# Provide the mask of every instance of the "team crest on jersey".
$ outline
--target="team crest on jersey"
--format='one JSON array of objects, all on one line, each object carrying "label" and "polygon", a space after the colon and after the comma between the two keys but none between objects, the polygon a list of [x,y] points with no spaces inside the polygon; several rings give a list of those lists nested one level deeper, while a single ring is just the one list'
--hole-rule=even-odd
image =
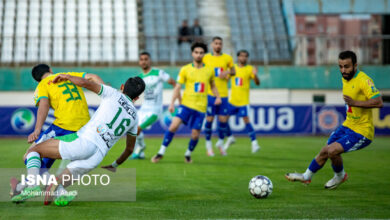
[{"label": "team crest on jersey", "polygon": [[215,67],[214,69],[215,73],[215,77],[219,77],[222,72],[223,72],[223,68],[219,67]]},{"label": "team crest on jersey", "polygon": [[378,91],[375,86],[373,82],[369,79],[368,78],[367,83],[371,88],[373,94],[374,93],[378,92]]},{"label": "team crest on jersey", "polygon": [[198,93],[203,93],[205,90],[205,84],[202,82],[198,82],[196,83],[195,83],[194,87],[194,91]]},{"label": "team crest on jersey", "polygon": [[235,81],[236,86],[243,86],[243,78],[239,77],[237,77],[236,76]]}]

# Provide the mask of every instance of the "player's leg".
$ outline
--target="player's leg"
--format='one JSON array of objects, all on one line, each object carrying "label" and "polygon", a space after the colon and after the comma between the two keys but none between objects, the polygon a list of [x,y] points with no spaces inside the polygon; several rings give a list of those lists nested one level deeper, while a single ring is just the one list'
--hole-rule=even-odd
[{"label": "player's leg", "polygon": [[211,139],[212,135],[212,126],[215,114],[216,108],[215,104],[214,106],[215,98],[215,97],[209,95],[208,98],[207,114],[206,119],[204,131],[205,133],[206,144],[206,148],[208,156],[214,156],[214,152],[213,152]]},{"label": "player's leg", "polygon": [[191,134],[191,139],[188,145],[188,148],[185,154],[185,162],[190,163],[192,163],[191,154],[194,150],[198,142],[202,125],[206,114],[193,110],[190,118],[188,124],[192,131]]},{"label": "player's leg", "polygon": [[[28,150],[24,159],[26,160],[27,175],[33,176],[35,181],[40,174],[41,162],[41,157],[47,157],[55,159],[61,159],[61,155],[59,153],[59,140],[51,139],[36,145]],[[26,188],[23,189],[21,193],[12,197],[10,201],[17,202],[21,202],[27,199],[39,196],[41,189],[37,182],[33,182],[35,183],[28,184]]]},{"label": "player's leg", "polygon": [[140,116],[140,124],[138,128],[138,132],[136,140],[135,148],[133,153],[129,159],[144,159],[144,153],[143,153],[146,148],[146,145],[144,139],[144,135],[143,130],[144,130],[155,123],[158,119],[158,114],[154,112],[149,111],[149,112],[142,113]]},{"label": "player's leg", "polygon": [[345,153],[361,149],[367,146],[372,142],[368,139],[360,134],[357,133],[348,128],[344,127],[346,135],[343,137],[337,140],[336,144],[331,148],[328,149],[329,158],[330,158],[332,162],[332,166],[334,173],[333,178],[326,183],[324,187],[327,189],[334,189],[338,187],[341,183],[345,182],[348,178],[348,174],[344,170],[341,154],[345,152]]},{"label": "player's leg", "polygon": [[158,152],[155,156],[151,158],[151,162],[156,163],[160,161],[163,157],[167,148],[172,140],[175,133],[181,124],[182,123],[186,124],[189,119],[191,115],[191,113],[189,109],[184,106],[179,106],[178,110],[178,114],[173,118],[168,130],[165,133],[163,141],[159,151]]},{"label": "player's leg", "polygon": [[224,148],[225,152],[226,152],[228,148],[229,148],[231,144],[235,143],[236,140],[232,134],[228,121],[229,121],[230,116],[235,115],[237,115],[238,111],[238,108],[234,106],[229,103],[228,106],[228,116],[226,130],[226,134],[227,140],[224,145]]},{"label": "player's leg", "polygon": [[330,136],[327,142],[327,146],[323,147],[321,150],[311,162],[306,170],[303,174],[301,173],[288,173],[284,176],[290,181],[299,181],[303,183],[308,184],[310,183],[313,175],[324,166],[329,157],[328,148],[334,149],[338,149],[335,145],[339,144],[336,141],[340,139],[346,135],[346,134],[345,130],[343,126],[341,126],[335,130]]},{"label": "player's leg", "polygon": [[244,116],[243,119],[245,124],[245,128],[247,133],[251,140],[251,148],[252,153],[256,153],[260,148],[260,147],[257,141],[256,136],[256,132],[255,132],[251,123],[248,116]]},{"label": "player's leg", "polygon": [[218,136],[219,138],[216,144],[216,146],[220,151],[221,155],[226,155],[226,151],[225,151],[223,146],[224,144],[224,138],[226,133],[228,116],[228,106],[229,108],[228,102],[228,98],[226,97],[222,98],[220,99],[222,99],[222,103],[218,106],[216,106],[216,113],[218,116]]}]

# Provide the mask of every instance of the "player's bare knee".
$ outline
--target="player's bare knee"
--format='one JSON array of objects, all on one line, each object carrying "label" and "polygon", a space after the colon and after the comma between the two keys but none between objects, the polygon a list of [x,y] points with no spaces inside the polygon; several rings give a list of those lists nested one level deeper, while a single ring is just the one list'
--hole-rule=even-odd
[{"label": "player's bare knee", "polygon": [[328,151],[328,156],[329,158],[333,158],[341,153],[335,148],[329,148]]}]

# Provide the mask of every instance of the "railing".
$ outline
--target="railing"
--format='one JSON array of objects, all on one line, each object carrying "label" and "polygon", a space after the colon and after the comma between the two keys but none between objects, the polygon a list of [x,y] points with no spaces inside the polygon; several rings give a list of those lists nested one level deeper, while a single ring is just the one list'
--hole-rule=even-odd
[{"label": "railing", "polygon": [[[189,42],[178,44],[177,36],[165,37],[51,37],[8,37],[2,36],[0,40],[0,65],[26,65],[41,62],[67,64],[78,66],[85,65],[101,65],[106,66],[134,64],[138,61],[138,55],[140,51],[147,51],[151,53],[154,64],[165,65],[175,65],[192,60]],[[232,45],[232,48],[225,47],[224,51],[235,56],[238,49],[245,49],[249,51],[251,62],[263,65],[282,64],[307,65],[334,65],[337,61],[338,53],[343,50],[352,50],[356,52],[359,64],[379,64],[390,63],[390,35],[379,35],[375,36],[297,36],[289,38],[275,38],[271,36],[259,36],[256,40],[249,36],[243,36],[237,38],[224,39],[226,45]],[[202,37],[203,41],[209,44],[212,37]]]}]

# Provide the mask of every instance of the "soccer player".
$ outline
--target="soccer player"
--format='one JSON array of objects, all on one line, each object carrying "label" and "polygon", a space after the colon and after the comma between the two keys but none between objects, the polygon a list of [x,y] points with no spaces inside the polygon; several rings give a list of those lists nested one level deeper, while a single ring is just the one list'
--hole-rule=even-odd
[{"label": "soccer player", "polygon": [[221,155],[227,155],[223,148],[224,137],[226,132],[228,115],[228,80],[230,76],[235,74],[233,59],[229,54],[222,53],[223,41],[221,37],[216,36],[212,40],[211,44],[213,49],[212,53],[206,54],[203,59],[206,66],[210,67],[214,70],[215,80],[215,84],[221,97],[222,101],[221,105],[215,105],[214,103],[216,98],[209,88],[208,97],[207,116],[206,118],[205,129],[206,147],[208,156],[214,156],[211,139],[212,133],[212,125],[215,115],[218,115],[218,133],[219,139],[216,144],[216,146],[220,151]]},{"label": "soccer player", "polygon": [[369,145],[372,141],[374,137],[374,128],[372,114],[372,108],[382,108],[383,102],[380,93],[376,88],[371,78],[357,68],[357,61],[355,53],[351,51],[344,51],[339,54],[338,63],[342,77],[343,89],[343,97],[346,104],[346,119],[342,125],[333,132],[328,140],[327,144],[311,162],[305,173],[288,173],[284,176],[290,181],[299,181],[306,184],[310,183],[313,175],[322,168],[329,158],[331,161],[333,170],[335,174],[333,178],[328,181],[325,185],[325,189],[333,189],[337,187],[348,179],[348,175],[344,170],[341,154],[361,149]]},{"label": "soccer player", "polygon": [[[39,83],[34,94],[34,101],[36,106],[38,106],[37,119],[34,131],[28,136],[28,143],[33,143],[32,146],[54,137],[74,133],[87,123],[90,118],[87,103],[82,88],[70,82],[63,82],[55,84],[54,85],[53,80],[58,74],[54,74],[50,67],[46,64],[38,64],[32,68],[32,77]],[[75,76],[79,76],[97,83],[103,83],[102,79],[98,76],[93,74],[78,72],[61,73]],[[50,106],[54,111],[55,121],[42,133],[42,127],[46,119]],[[20,193],[25,186],[19,183],[18,179],[12,178],[11,183],[13,189],[11,192],[11,196]],[[48,169],[51,167],[55,160],[48,158],[43,158],[40,167]],[[45,169],[40,170],[44,172]],[[49,173],[43,173],[45,175]],[[65,166],[65,164],[60,165]]]},{"label": "soccer player", "polygon": [[[252,148],[252,153],[257,152],[260,148],[256,139],[256,134],[250,121],[248,116],[249,106],[250,79],[253,79],[256,85],[260,85],[260,81],[258,77],[256,68],[251,65],[248,65],[247,62],[249,56],[249,52],[245,50],[241,50],[237,53],[238,63],[239,64],[234,66],[236,73],[235,75],[231,77],[231,93],[229,99],[229,115],[236,115],[243,118],[245,125],[246,130],[251,140]],[[224,146],[225,152],[233,142],[234,138],[231,131],[229,126],[227,126],[227,140]]]},{"label": "soccer player", "polygon": [[[115,170],[116,167],[124,162],[132,152],[136,139],[138,120],[136,109],[133,103],[145,89],[145,84],[140,77],[129,78],[124,85],[121,86],[122,93],[111,87],[93,82],[80,77],[64,74],[59,74],[53,79],[52,83],[57,84],[57,82],[70,82],[78,86],[83,87],[99,95],[102,100],[99,107],[89,122],[76,133],[60,137],[56,137],[36,145],[28,150],[26,154],[27,163],[26,166],[28,175],[38,176],[41,163],[41,158],[45,157],[55,159],[64,159],[71,160],[62,174],[58,177],[59,183],[62,183],[63,175],[82,175],[97,167],[111,148],[119,139],[122,135],[127,135],[126,147],[120,157],[111,164],[102,168]],[[74,195],[68,195],[62,184],[56,185],[52,184],[47,187],[45,194],[45,204],[49,204],[55,192],[58,196],[55,201],[55,205],[66,205],[74,199]],[[12,202],[20,202],[40,194],[41,190],[38,185],[29,185],[18,195],[11,198]]]},{"label": "soccer player", "polygon": [[139,56],[139,64],[142,69],[142,73],[137,76],[141,77],[144,81],[146,85],[144,96],[144,100],[138,112],[139,119],[138,132],[137,139],[134,151],[130,158],[131,159],[145,159],[144,151],[146,146],[144,139],[144,134],[142,131],[156,122],[162,113],[163,101],[163,86],[164,82],[166,82],[174,87],[176,84],[175,80],[170,77],[170,75],[162,70],[151,67],[151,63],[150,54],[147,52],[142,52]]},{"label": "soccer player", "polygon": [[177,83],[174,89],[172,99],[168,110],[173,113],[175,100],[180,98],[181,85],[185,85],[184,93],[179,106],[176,116],[173,118],[169,128],[166,132],[161,146],[159,152],[150,160],[154,163],[159,162],[162,158],[174,135],[181,123],[187,125],[192,129],[191,138],[185,156],[185,162],[192,163],[191,154],[197,145],[206,110],[208,101],[207,98],[207,92],[210,87],[216,97],[212,104],[218,105],[221,104],[221,99],[214,83],[214,70],[204,65],[202,61],[204,55],[207,51],[207,45],[200,42],[196,42],[191,47],[193,62],[181,68],[178,76]]}]

